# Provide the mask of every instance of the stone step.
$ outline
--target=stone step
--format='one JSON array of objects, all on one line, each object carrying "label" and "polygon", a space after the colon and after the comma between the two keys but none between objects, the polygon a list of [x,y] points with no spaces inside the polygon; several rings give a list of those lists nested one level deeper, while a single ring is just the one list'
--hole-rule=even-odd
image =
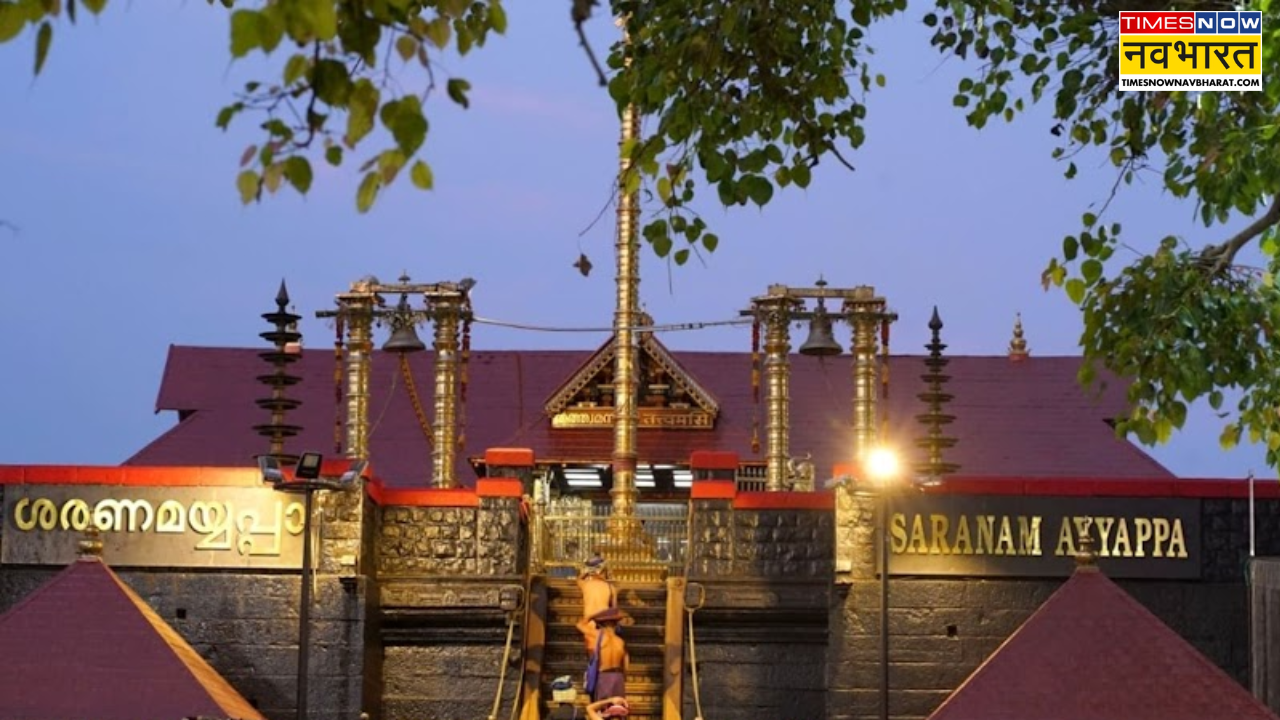
[{"label": "stone step", "polygon": [[[627,676],[627,694],[631,710],[630,719],[641,720],[661,718],[662,682],[665,649],[666,587],[661,583],[624,583],[614,583],[618,590],[618,606],[632,616],[634,623],[621,629],[620,634],[626,643],[630,660]],[[548,711],[552,708],[550,682],[563,674],[569,676],[580,690],[587,657],[581,634],[576,627],[582,613],[581,594],[573,580],[550,580],[548,584],[548,610],[542,680],[542,697],[546,698]],[[577,703],[579,707],[578,718],[585,718],[586,695],[580,693]]]}]

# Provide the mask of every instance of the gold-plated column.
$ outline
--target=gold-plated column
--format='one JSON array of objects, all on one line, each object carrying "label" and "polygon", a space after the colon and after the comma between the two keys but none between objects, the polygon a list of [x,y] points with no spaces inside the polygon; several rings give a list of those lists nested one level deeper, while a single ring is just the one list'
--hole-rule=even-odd
[{"label": "gold-plated column", "polygon": [[874,287],[860,286],[855,289],[855,297],[845,302],[844,311],[849,317],[853,326],[852,352],[854,356],[853,373],[854,388],[853,411],[854,445],[854,461],[859,468],[879,439],[879,427],[877,411],[878,373],[876,352],[878,348],[877,332],[885,312],[885,300],[875,296]]},{"label": "gold-plated column", "polygon": [[546,521],[548,497],[548,489],[547,480],[541,477],[535,477],[533,484],[533,495],[531,504],[531,514],[529,526],[531,530],[530,536],[529,569],[531,573],[538,574],[545,572],[545,559],[547,555]]},{"label": "gold-plated column", "polygon": [[[612,503],[612,527],[629,528],[632,524],[636,499],[637,430],[638,422],[637,397],[638,335],[634,330],[638,314],[639,250],[637,229],[639,208],[638,192],[627,192],[629,174],[632,170],[630,158],[620,151],[618,183],[620,193],[617,212],[616,261],[616,304],[614,317],[615,353],[614,376],[614,447],[612,457],[613,484],[610,492]],[[619,149],[639,139],[639,115],[633,104],[623,110]]]},{"label": "gold-plated column", "polygon": [[766,491],[782,491],[787,477],[788,462],[790,458],[789,437],[789,326],[791,315],[802,304],[799,299],[781,295],[766,295],[753,300],[764,331],[763,343],[764,355],[763,379],[766,399]]},{"label": "gold-plated column", "polygon": [[445,293],[428,297],[434,318],[434,375],[435,383],[434,406],[434,439],[432,451],[433,485],[439,488],[453,488],[457,486],[455,469],[456,455],[457,409],[459,366],[459,326],[462,297],[460,293]]},{"label": "gold-plated column", "polygon": [[356,283],[350,292],[339,297],[340,311],[343,315],[348,330],[346,353],[346,407],[347,411],[346,428],[346,457],[354,459],[368,459],[369,424],[368,419],[370,363],[372,348],[372,324],[373,294],[362,290],[362,283]]}]

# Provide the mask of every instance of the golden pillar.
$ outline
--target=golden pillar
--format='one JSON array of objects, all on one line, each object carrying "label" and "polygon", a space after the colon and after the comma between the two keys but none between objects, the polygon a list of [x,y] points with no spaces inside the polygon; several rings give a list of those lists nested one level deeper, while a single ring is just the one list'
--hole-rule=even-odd
[{"label": "golden pillar", "polygon": [[346,384],[346,457],[354,459],[368,459],[369,419],[369,383],[372,346],[372,325],[374,298],[369,281],[360,281],[352,285],[352,291],[339,296],[338,302],[347,330],[345,366]]},{"label": "golden pillar", "polygon": [[879,391],[877,380],[877,353],[878,347],[877,334],[886,312],[885,300],[875,296],[874,287],[860,286],[855,289],[855,296],[844,303],[844,311],[851,321],[853,328],[852,350],[854,357],[853,372],[854,390],[853,413],[854,445],[854,463],[860,469],[867,455],[879,440],[878,433],[877,395]]},{"label": "golden pillar", "polygon": [[620,194],[617,213],[616,258],[616,302],[613,327],[615,338],[614,389],[614,445],[612,457],[613,484],[611,489],[612,509],[611,526],[616,529],[632,527],[637,493],[635,483],[637,456],[638,334],[635,329],[638,316],[639,250],[637,226],[639,210],[638,192],[626,190],[633,165],[624,149],[639,139],[639,115],[634,105],[627,105],[622,114],[618,184]]},{"label": "golden pillar", "polygon": [[835,578],[838,583],[850,583],[857,579],[874,578],[875,514],[873,496],[854,493],[854,483],[865,480],[862,465],[879,440],[878,394],[880,390],[878,382],[877,333],[887,316],[885,299],[875,296],[874,287],[859,286],[853,289],[852,297],[846,296],[842,311],[853,327],[852,339],[854,395],[853,402],[853,481],[839,484],[835,491]]},{"label": "golden pillar", "polygon": [[427,296],[434,320],[434,420],[432,458],[434,487],[453,488],[457,486],[455,467],[459,379],[459,328],[463,303],[462,293],[447,291]]},{"label": "golden pillar", "polygon": [[764,356],[763,379],[766,397],[766,491],[782,491],[786,481],[790,456],[789,443],[789,355],[790,349],[789,326],[792,313],[803,304],[800,300],[783,294],[771,294],[754,299],[756,311],[764,330],[763,344]]}]

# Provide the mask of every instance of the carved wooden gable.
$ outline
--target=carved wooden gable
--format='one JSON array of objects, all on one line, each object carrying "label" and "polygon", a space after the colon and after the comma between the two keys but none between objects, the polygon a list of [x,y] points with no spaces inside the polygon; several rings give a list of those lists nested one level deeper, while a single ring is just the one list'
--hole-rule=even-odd
[{"label": "carved wooden gable", "polygon": [[[676,361],[667,349],[650,334],[643,334],[640,341],[637,399],[639,429],[700,430],[713,430],[718,411],[717,403]],[[552,428],[611,428],[614,420],[614,391],[613,378],[616,340],[611,338],[565,383],[549,399],[544,408],[547,415],[552,418]]]}]

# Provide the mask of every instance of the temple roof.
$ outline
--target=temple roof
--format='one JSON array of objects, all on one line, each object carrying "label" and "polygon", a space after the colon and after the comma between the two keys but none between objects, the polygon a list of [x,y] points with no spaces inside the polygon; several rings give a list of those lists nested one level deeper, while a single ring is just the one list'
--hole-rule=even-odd
[{"label": "temple roof", "polygon": [[[944,430],[960,442],[946,454],[964,477],[1173,478],[1170,472],[1131,443],[1116,438],[1108,421],[1127,412],[1124,383],[1112,380],[1098,392],[1083,390],[1076,381],[1079,357],[1032,357],[1016,363],[1005,357],[954,356],[944,372],[952,378],[945,390],[956,398],[945,409],[957,419]],[[554,428],[545,406],[592,357],[592,351],[499,351],[472,351],[457,478],[469,486],[475,476],[467,460],[492,447],[530,447],[540,461],[609,462],[613,440],[610,429]],[[169,354],[156,406],[158,411],[178,411],[181,421],[125,462],[136,465],[246,466],[268,447],[252,428],[269,418],[254,402],[266,390],[254,379],[265,371],[257,349],[172,346]],[[764,459],[764,448],[752,452],[753,418],[760,418],[759,437],[764,443],[764,405],[752,401],[750,353],[679,352],[679,365],[719,407],[712,429],[640,428],[637,441],[641,463],[686,463],[694,450],[736,451],[743,461]],[[850,460],[853,386],[849,357],[821,359],[791,356],[791,454],[811,455],[819,478],[829,477],[834,465]],[[369,412],[371,460],[386,484],[398,486],[424,485],[430,481],[430,451],[401,382],[395,357],[375,351],[371,371]],[[333,352],[307,349],[289,371],[303,380],[288,393],[304,403],[286,418],[304,430],[287,444],[287,450],[334,453],[335,400]],[[926,408],[916,397],[924,389],[922,356],[894,356],[890,360],[889,432],[907,449],[924,430],[913,419]],[[428,352],[410,355],[411,368],[429,411],[433,354]]]},{"label": "temple roof", "polygon": [[929,720],[1202,720],[1206,718],[1231,718],[1235,720],[1277,720],[1277,716],[1142,605],[1092,565],[1078,570],[931,715]]},{"label": "temple roof", "polygon": [[265,720],[263,716],[97,557],[85,557],[72,564],[0,617],[0,720],[172,720],[195,717],[240,720]]}]

